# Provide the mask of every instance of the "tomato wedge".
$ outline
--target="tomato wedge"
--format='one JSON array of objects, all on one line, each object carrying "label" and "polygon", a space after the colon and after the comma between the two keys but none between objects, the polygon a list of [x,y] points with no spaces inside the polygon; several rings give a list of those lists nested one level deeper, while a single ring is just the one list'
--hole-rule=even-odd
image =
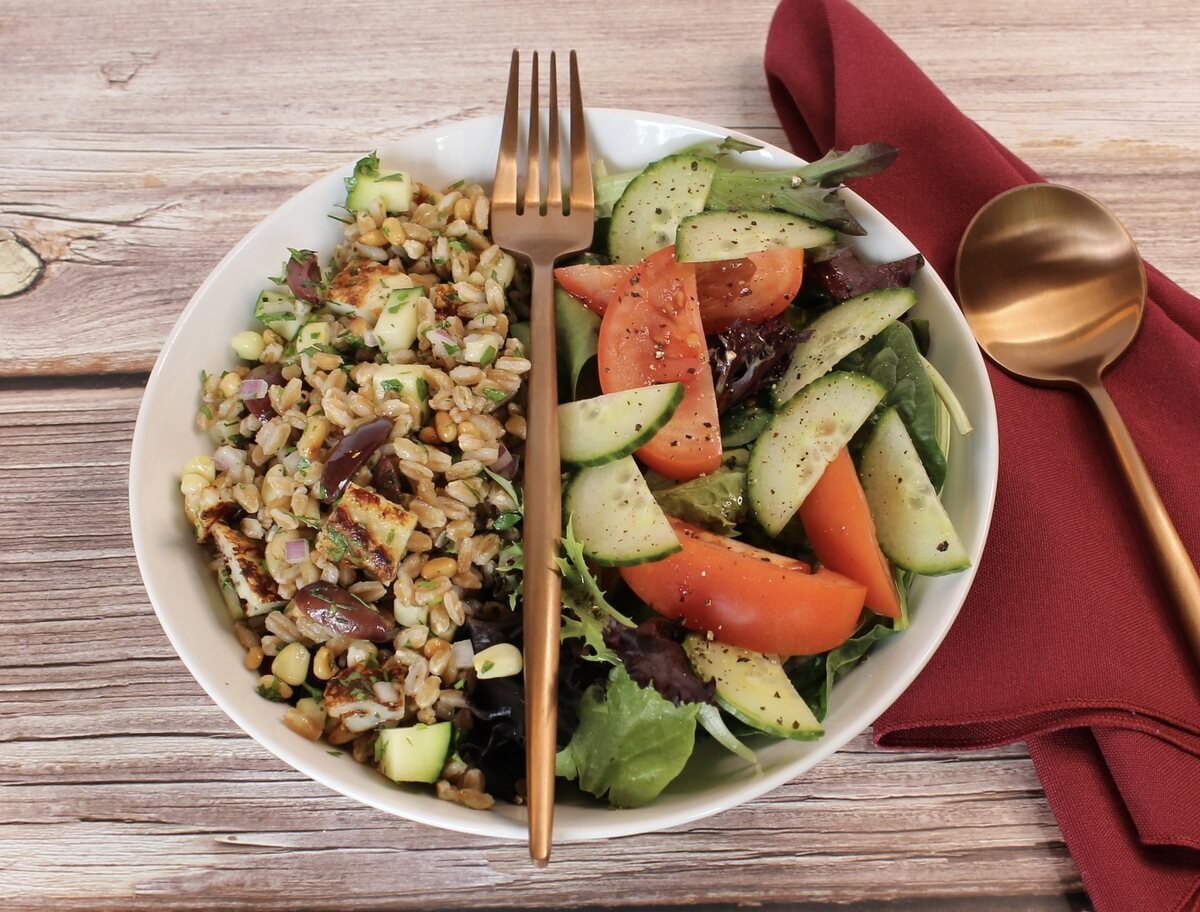
[{"label": "tomato wedge", "polygon": [[803,275],[804,250],[777,249],[754,254],[738,259],[697,264],[697,293],[700,303],[702,320],[707,334],[720,333],[738,319],[763,322],[781,313],[791,303],[800,287]]},{"label": "tomato wedge", "polygon": [[606,394],[675,380],[684,384],[684,398],[670,421],[636,454],[650,469],[675,480],[687,480],[718,469],[722,452],[715,390],[695,289],[695,277],[692,265],[675,261],[674,247],[668,247],[640,262],[618,286],[601,322],[598,346],[598,365],[601,388]]},{"label": "tomato wedge", "polygon": [[791,656],[816,654],[837,647],[853,634],[863,607],[865,587],[826,568],[813,573],[806,564],[720,536],[669,517],[683,547],[680,552],[658,561],[619,569],[623,579],[640,598],[665,617],[681,620],[687,628],[710,634],[720,642],[754,651]]},{"label": "tomato wedge", "polygon": [[[782,312],[795,297],[803,278],[804,250],[778,249],[750,255],[740,259],[695,263],[698,296],[702,321],[706,334],[720,333],[739,318],[761,323]],[[562,287],[601,317],[617,291],[617,287],[635,267],[615,264],[605,265],[582,264],[554,269],[555,278]]]},{"label": "tomato wedge", "polygon": [[561,287],[598,315],[602,316],[616,292],[618,284],[630,274],[635,266],[615,264],[604,265],[598,264],[580,264],[575,266],[561,267],[554,269],[554,276]]},{"label": "tomato wedge", "polygon": [[849,452],[844,448],[826,468],[815,486],[801,505],[799,514],[806,533],[821,563],[829,568],[866,586],[865,605],[876,613],[898,619],[901,613],[900,598],[890,566],[880,547],[865,495]]}]

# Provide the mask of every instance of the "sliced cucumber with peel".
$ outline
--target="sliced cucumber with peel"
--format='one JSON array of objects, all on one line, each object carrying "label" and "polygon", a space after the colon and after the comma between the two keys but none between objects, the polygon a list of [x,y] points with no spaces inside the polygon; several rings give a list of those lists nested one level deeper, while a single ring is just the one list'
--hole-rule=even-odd
[{"label": "sliced cucumber with peel", "polygon": [[864,375],[845,371],[831,373],[808,386],[784,405],[754,442],[747,468],[747,491],[751,508],[762,527],[773,536],[780,534],[818,481],[825,469],[875,409],[886,393],[884,386]]},{"label": "sliced cucumber with peel", "polygon": [[777,657],[769,656],[710,640],[697,634],[690,634],[684,639],[683,649],[700,679],[715,681],[715,696],[719,705],[737,719],[763,732],[776,737],[797,740],[817,740],[823,733],[823,727],[808,705],[795,689]]},{"label": "sliced cucumber with peel", "polygon": [[891,561],[901,568],[925,575],[940,575],[959,571],[970,565],[970,559],[931,483],[902,420],[895,409],[887,409],[878,420],[862,452],[860,475],[882,550]]},{"label": "sliced cucumber with peel", "polygon": [[679,225],[675,238],[677,260],[683,262],[699,262],[741,258],[754,253],[777,249],[806,249],[828,245],[836,241],[836,230],[789,213],[770,211],[706,211],[683,219]]},{"label": "sliced cucumber with peel", "polygon": [[684,218],[702,211],[717,167],[713,159],[690,153],[679,153],[651,163],[629,183],[614,207],[608,235],[609,254],[614,262],[632,264],[675,242],[677,228]]},{"label": "sliced cucumber with peel", "polygon": [[681,550],[682,546],[661,508],[652,495],[632,455],[595,467],[584,468],[569,482],[564,499],[564,514],[573,519],[573,530],[586,556],[599,564],[610,566],[630,566],[661,559]]},{"label": "sliced cucumber with peel", "polygon": [[629,455],[648,442],[672,417],[684,397],[683,383],[670,383],[632,389],[560,405],[558,409],[561,459],[583,467],[603,465]]},{"label": "sliced cucumber with peel", "polygon": [[806,327],[807,338],[796,345],[785,373],[772,389],[772,396],[777,407],[786,402],[799,391],[827,372],[844,357],[859,348],[910,309],[917,301],[916,293],[907,287],[867,292],[844,301],[823,314]]}]

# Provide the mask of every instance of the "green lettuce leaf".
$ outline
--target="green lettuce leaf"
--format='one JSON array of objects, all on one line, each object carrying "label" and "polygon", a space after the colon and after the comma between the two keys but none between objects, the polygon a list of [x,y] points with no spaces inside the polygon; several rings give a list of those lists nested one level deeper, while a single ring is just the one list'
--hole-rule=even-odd
[{"label": "green lettuce leaf", "polygon": [[611,605],[587,566],[581,542],[573,535],[573,519],[569,517],[561,543],[565,556],[557,558],[562,582],[562,601],[564,609],[560,634],[560,639],[579,638],[591,649],[584,651],[583,658],[593,661],[602,661],[620,665],[620,658],[604,643],[603,633],[610,620],[631,628],[636,626],[634,622]]},{"label": "green lettuce leaf", "polygon": [[653,689],[640,687],[630,679],[622,665],[611,669],[606,686],[594,685],[585,692],[579,707],[579,725],[571,740],[555,759],[557,776],[577,781],[581,789],[599,798],[606,796],[613,807],[639,807],[652,801],[683,769],[694,748],[698,704],[688,703],[676,706]]}]

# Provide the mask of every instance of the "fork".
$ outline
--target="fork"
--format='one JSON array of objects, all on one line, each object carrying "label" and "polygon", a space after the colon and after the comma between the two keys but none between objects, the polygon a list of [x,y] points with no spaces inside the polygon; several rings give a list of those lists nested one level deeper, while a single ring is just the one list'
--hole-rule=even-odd
[{"label": "fork", "polygon": [[542,193],[541,170],[538,55],[533,52],[525,179],[523,201],[518,196],[519,96],[520,66],[518,50],[513,50],[491,208],[492,238],[509,252],[527,257],[531,267],[531,371],[528,383],[527,434],[525,448],[524,583],[523,587],[526,713],[526,782],[530,856],[538,867],[548,864],[551,849],[554,799],[561,594],[561,583],[556,564],[562,521],[557,396],[557,370],[553,265],[559,257],[585,249],[592,242],[594,197],[576,54],[570,51],[570,185],[566,208],[563,204],[557,85],[556,55],[551,52],[545,197]]}]

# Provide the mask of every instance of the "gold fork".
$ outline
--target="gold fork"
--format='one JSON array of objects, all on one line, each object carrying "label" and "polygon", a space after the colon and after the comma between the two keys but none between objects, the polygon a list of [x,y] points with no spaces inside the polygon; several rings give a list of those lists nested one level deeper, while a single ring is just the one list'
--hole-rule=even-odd
[{"label": "gold fork", "polygon": [[548,863],[551,849],[554,793],[561,596],[561,581],[555,566],[562,523],[561,506],[553,266],[558,257],[587,248],[593,233],[594,197],[576,54],[570,52],[570,185],[567,207],[563,205],[557,89],[556,55],[551,52],[546,195],[542,197],[541,176],[538,55],[533,53],[524,202],[518,198],[519,94],[520,71],[518,50],[513,51],[491,208],[491,226],[494,240],[511,253],[524,255],[531,263],[531,371],[528,383],[527,437],[525,446],[524,573],[523,605],[525,662],[527,798],[530,856],[539,867]]}]

